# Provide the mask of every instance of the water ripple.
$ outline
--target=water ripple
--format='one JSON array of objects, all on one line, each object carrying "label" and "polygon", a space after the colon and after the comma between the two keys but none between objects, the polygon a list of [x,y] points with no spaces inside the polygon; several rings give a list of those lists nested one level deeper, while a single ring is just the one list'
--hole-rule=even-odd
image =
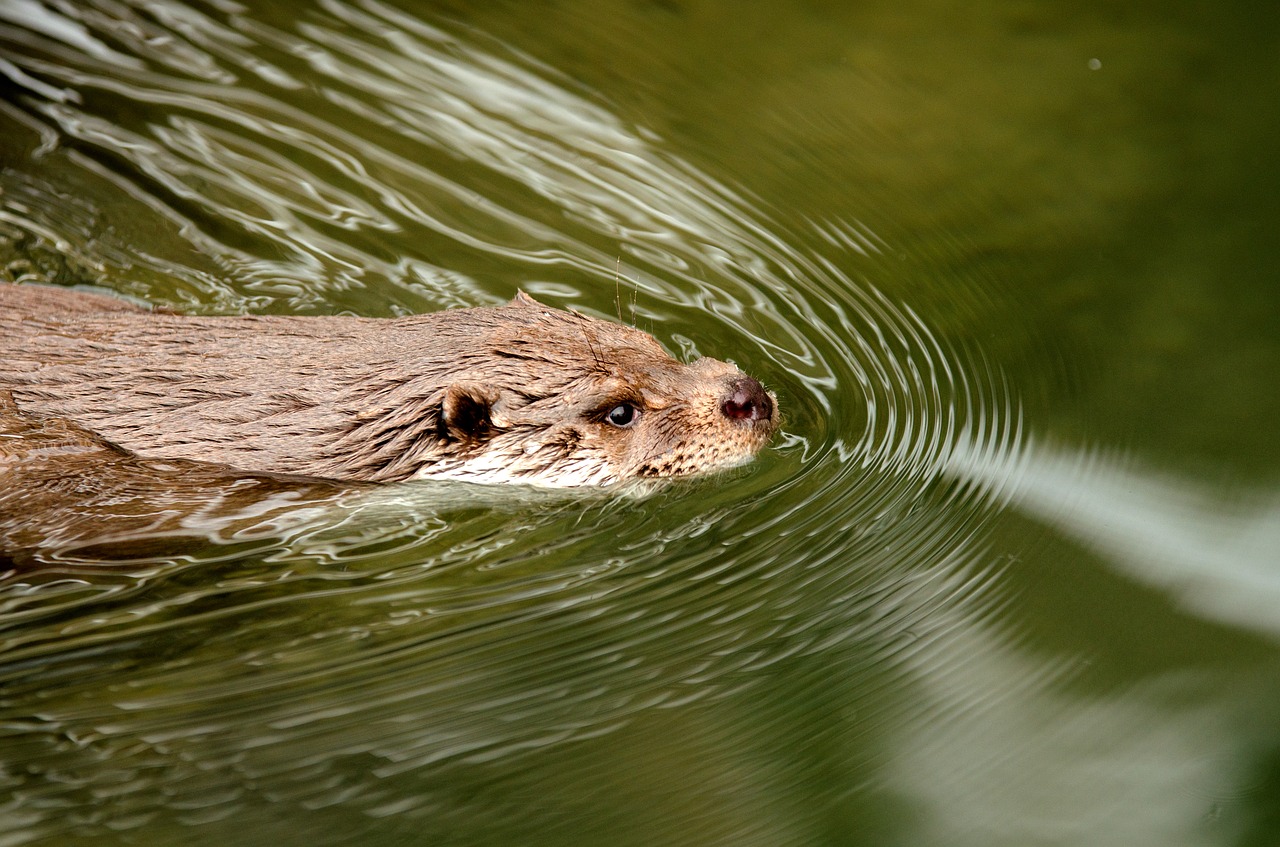
[{"label": "water ripple", "polygon": [[[776,697],[774,674],[837,687],[883,722],[872,707],[892,680],[938,670],[955,630],[989,620],[1004,601],[982,531],[1008,493],[1007,469],[1025,437],[1017,399],[993,362],[942,335],[874,283],[896,259],[874,231],[859,221],[779,221],[755,198],[697,171],[545,67],[474,34],[452,35],[377,2],[327,2],[300,21],[275,25],[246,12],[198,11],[174,3],[96,4],[1,18],[13,109],[44,152],[26,164],[60,157],[93,192],[81,208],[40,187],[0,196],[7,247],[37,265],[63,255],[72,279],[198,310],[407,311],[503,299],[511,291],[483,280],[495,267],[556,303],[607,316],[615,306],[619,255],[626,259],[626,282],[662,340],[683,353],[729,355],[777,389],[787,417],[781,445],[748,470],[639,497],[557,498],[536,494],[431,494],[415,486],[334,503],[292,526],[223,537],[187,557],[136,558],[109,571],[70,556],[0,582],[0,707],[24,813],[3,831],[10,844],[55,837],[70,804],[85,832],[148,826],[259,826],[269,840],[280,803],[311,810],[345,808],[407,828],[460,815],[468,787],[496,804],[489,767],[546,778],[538,753],[582,749],[664,719]],[[157,223],[156,253],[134,253],[108,223],[128,213]],[[985,472],[950,476],[956,453]],[[752,744],[768,744],[768,718],[746,732]]]}]

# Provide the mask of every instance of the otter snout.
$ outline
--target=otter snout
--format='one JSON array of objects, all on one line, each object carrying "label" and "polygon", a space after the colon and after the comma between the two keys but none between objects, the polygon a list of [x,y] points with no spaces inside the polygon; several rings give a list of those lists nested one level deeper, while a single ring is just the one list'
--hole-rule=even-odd
[{"label": "otter snout", "polygon": [[774,403],[762,384],[754,378],[744,375],[733,382],[729,394],[721,403],[721,409],[724,415],[731,419],[753,422],[772,419]]}]

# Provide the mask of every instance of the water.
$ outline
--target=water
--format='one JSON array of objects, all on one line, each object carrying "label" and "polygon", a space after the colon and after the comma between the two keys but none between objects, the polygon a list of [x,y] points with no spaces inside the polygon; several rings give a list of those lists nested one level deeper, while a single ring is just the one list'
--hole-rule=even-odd
[{"label": "water", "polygon": [[86,285],[190,311],[387,315],[506,300],[520,287],[553,304],[638,323],[679,355],[731,358],[779,393],[785,433],[749,468],[640,497],[422,486],[274,509],[232,524],[190,522],[181,546],[159,556],[134,544],[45,550],[43,566],[0,581],[0,844],[563,844],[1262,845],[1280,842],[1280,486],[1276,214],[1280,208],[1277,26],[1265,5],[949,4],[408,4],[62,3],[0,3],[0,262],[11,279]]}]

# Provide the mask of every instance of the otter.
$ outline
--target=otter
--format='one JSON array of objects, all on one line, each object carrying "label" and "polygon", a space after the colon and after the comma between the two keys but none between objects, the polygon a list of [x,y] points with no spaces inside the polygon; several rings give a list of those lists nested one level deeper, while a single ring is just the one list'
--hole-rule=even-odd
[{"label": "otter", "polygon": [[425,478],[555,486],[587,486],[706,473],[748,461],[770,440],[779,422],[776,397],[730,363],[704,357],[687,365],[672,358],[651,335],[634,328],[543,305],[522,292],[504,306],[457,309],[398,318],[279,316],[195,316],[150,310],[107,296],[45,286],[0,284],[0,385],[23,411],[67,420],[140,457],[198,461],[249,471],[353,482],[388,482]]}]

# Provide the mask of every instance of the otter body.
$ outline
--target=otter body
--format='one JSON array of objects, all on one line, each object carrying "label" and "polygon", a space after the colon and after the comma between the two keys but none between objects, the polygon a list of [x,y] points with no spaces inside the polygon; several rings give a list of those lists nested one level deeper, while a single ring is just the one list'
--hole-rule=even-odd
[{"label": "otter body", "polygon": [[635,329],[544,306],[522,294],[503,307],[462,309],[401,318],[235,316],[213,317],[156,313],[107,297],[41,286],[0,285],[0,385],[24,411],[67,419],[140,456],[216,463],[250,471],[353,481],[393,481],[427,477],[569,486],[701,473],[744,462],[767,442],[777,427],[776,403],[758,382],[727,363],[707,358],[685,365],[671,358],[650,335]]},{"label": "otter body", "polygon": [[218,464],[172,459],[143,459],[64,418],[38,416],[18,410],[6,392],[0,390],[0,571],[35,569],[58,561],[110,561],[197,551],[230,538],[242,541],[275,534],[368,487],[364,484],[246,472]]}]

